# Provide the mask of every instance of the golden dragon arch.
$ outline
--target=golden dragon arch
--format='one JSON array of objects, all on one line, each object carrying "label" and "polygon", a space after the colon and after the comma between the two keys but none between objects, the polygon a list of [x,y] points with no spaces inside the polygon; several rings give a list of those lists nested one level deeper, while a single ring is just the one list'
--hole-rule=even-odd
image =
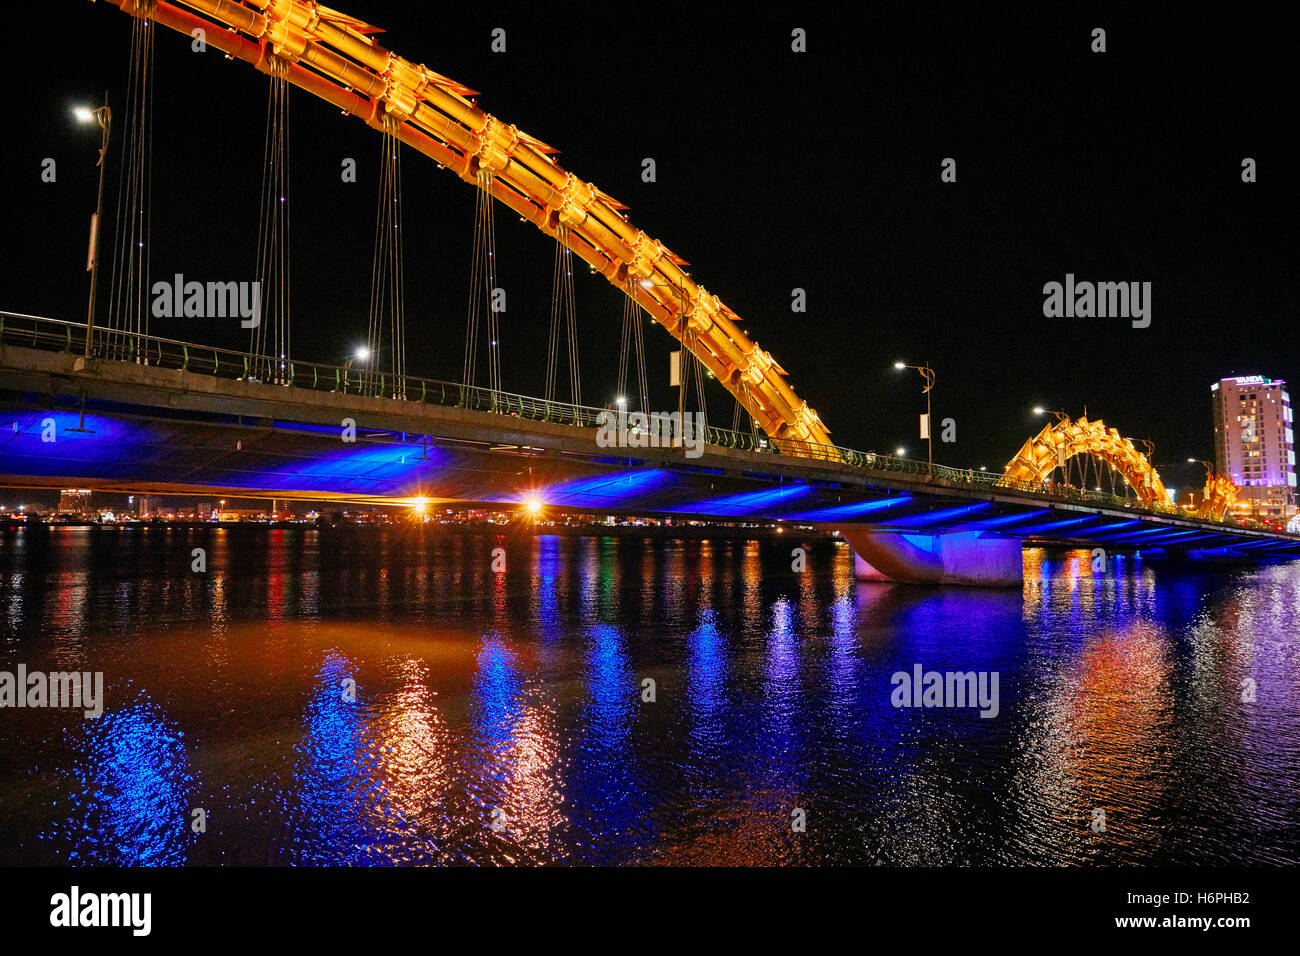
[{"label": "golden dragon arch", "polygon": [[1137,451],[1131,440],[1121,436],[1115,428],[1107,427],[1102,420],[1090,421],[1084,416],[1075,420],[1063,419],[1054,425],[1045,426],[1040,433],[1026,441],[1014,458],[1007,465],[1003,477],[1008,482],[1042,483],[1058,468],[1063,468],[1068,460],[1077,455],[1090,455],[1105,462],[1123,477],[1143,504],[1159,510],[1173,510],[1173,505],[1157,471],[1153,468],[1145,455]]},{"label": "golden dragon arch", "polygon": [[202,29],[205,43],[262,71],[285,76],[288,81],[399,139],[493,196],[549,236],[561,241],[640,306],[702,362],[769,436],[829,445],[830,435],[815,411],[784,381],[785,370],[739,328],[739,317],[683,270],[688,262],[629,223],[623,204],[559,166],[552,156],[557,150],[476,107],[473,90],[379,46],[371,36],[378,28],[308,0],[107,0],[129,14],[151,20],[187,35]]},{"label": "golden dragon arch", "polygon": [[1208,475],[1204,489],[1202,503],[1198,513],[1198,517],[1219,521],[1223,520],[1227,511],[1235,504],[1240,489],[1227,475]]}]

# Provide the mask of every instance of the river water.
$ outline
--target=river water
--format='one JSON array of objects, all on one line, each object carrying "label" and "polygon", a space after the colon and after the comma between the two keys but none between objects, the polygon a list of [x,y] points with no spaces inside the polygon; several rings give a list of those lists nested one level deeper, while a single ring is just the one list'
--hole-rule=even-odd
[{"label": "river water", "polygon": [[[0,708],[0,863],[197,865],[586,864],[1297,864],[1300,849],[1300,562],[1236,569],[1159,566],[1131,556],[1094,571],[1088,552],[1026,551],[1024,591],[920,587],[854,581],[852,553],[840,542],[808,543],[806,569],[795,571],[791,536],[747,540],[456,534],[412,529],[36,528],[0,530],[0,672],[102,671],[105,712],[96,719],[65,708]],[[894,674],[925,671],[997,674],[998,708],[899,706]],[[202,547],[207,570],[192,571],[193,549]]]}]

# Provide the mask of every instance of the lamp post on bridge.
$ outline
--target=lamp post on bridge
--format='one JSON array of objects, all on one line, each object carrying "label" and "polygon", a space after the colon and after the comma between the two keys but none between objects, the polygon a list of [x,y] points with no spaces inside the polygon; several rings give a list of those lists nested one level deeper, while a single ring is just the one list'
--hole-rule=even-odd
[{"label": "lamp post on bridge", "polygon": [[[370,349],[366,346],[358,346],[347,359],[343,368],[343,388],[346,393],[350,370],[354,362],[359,362],[363,365],[368,362],[372,354]],[[364,387],[364,372],[361,375],[361,383]]]},{"label": "lamp post on bridge", "polygon": [[74,110],[74,117],[81,123],[97,121],[101,131],[101,143],[97,164],[99,172],[96,210],[91,219],[87,268],[91,275],[84,356],[90,358],[92,350],[98,257],[100,220],[102,215],[102,204],[104,181],[105,159],[110,140],[111,128],[111,112],[108,105],[108,95],[106,90],[103,106],[93,109],[78,106]]},{"label": "lamp post on bridge", "polygon": [[[1157,471],[1154,461],[1154,441],[1142,438],[1130,438],[1130,442],[1144,446],[1147,463],[1151,472]],[[1150,489],[1150,478],[1149,472],[1144,484]]]},{"label": "lamp post on bridge", "polygon": [[[1032,410],[1035,416],[1041,416],[1045,414],[1050,414],[1056,417],[1058,425],[1070,424],[1073,420],[1069,414],[1060,410],[1047,409],[1042,406],[1035,406]],[[1064,483],[1069,486],[1072,477],[1060,449],[1058,449],[1057,466],[1062,472]],[[1081,488],[1087,484],[1081,469]]]},{"label": "lamp post on bridge", "polygon": [[[1209,487],[1214,474],[1214,465],[1210,462],[1206,460],[1193,457],[1189,457],[1186,462],[1190,464],[1199,463],[1205,468],[1205,487]],[[1204,491],[1203,496],[1202,507],[1205,506],[1207,497]],[[1194,492],[1191,492],[1192,502],[1194,506]]]},{"label": "lamp post on bridge", "polygon": [[933,445],[932,441],[931,392],[935,383],[935,371],[927,365],[917,366],[908,364],[900,360],[894,363],[895,370],[903,370],[909,368],[917,370],[921,375],[925,383],[923,392],[927,400],[927,411],[924,417],[920,437],[927,439],[928,451],[928,475],[933,478]]},{"label": "lamp post on bridge", "polygon": [[[677,362],[678,414],[685,415],[685,395],[687,387],[687,359],[691,353],[687,344],[687,339],[690,333],[686,310],[687,303],[684,286],[674,282],[658,282],[648,278],[638,283],[641,288],[648,290],[660,288],[669,290],[673,296],[681,325],[680,349]],[[714,374],[705,367],[704,371],[710,379]],[[703,395],[697,397],[703,404]],[[651,315],[651,322],[655,321]]]}]

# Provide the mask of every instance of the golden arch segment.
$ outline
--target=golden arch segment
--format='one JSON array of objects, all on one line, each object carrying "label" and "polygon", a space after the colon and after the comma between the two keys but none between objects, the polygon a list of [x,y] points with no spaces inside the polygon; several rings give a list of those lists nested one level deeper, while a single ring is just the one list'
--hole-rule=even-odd
[{"label": "golden arch segment", "polygon": [[1130,440],[1120,436],[1116,429],[1107,427],[1102,420],[1092,421],[1082,416],[1073,422],[1065,418],[1054,425],[1044,427],[1038,435],[1026,441],[1017,454],[1006,466],[1004,478],[1011,481],[1042,482],[1057,468],[1076,455],[1091,455],[1104,461],[1123,476],[1140,500],[1147,506],[1160,510],[1173,510],[1173,506],[1158,473],[1143,454],[1137,451]]},{"label": "golden arch segment", "polygon": [[204,30],[204,43],[269,73],[283,74],[288,81],[401,140],[492,195],[549,236],[561,241],[613,284],[631,296],[706,366],[770,436],[829,445],[831,437],[815,411],[799,398],[784,379],[786,371],[739,328],[739,317],[685,272],[686,261],[629,223],[624,205],[560,167],[551,156],[556,150],[476,107],[471,89],[382,48],[371,38],[378,28],[308,0],[107,0],[128,13],[188,34]]},{"label": "golden arch segment", "polygon": [[1227,511],[1236,503],[1240,489],[1227,475],[1209,475],[1203,491],[1202,504],[1198,512],[1199,517],[1219,521],[1223,520]]}]

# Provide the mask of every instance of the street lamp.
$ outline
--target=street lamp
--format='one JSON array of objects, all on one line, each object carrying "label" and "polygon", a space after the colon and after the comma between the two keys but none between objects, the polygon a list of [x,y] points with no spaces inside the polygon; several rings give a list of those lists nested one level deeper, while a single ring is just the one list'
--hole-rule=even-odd
[{"label": "street lamp", "polygon": [[1059,423],[1067,423],[1072,420],[1070,415],[1062,411],[1045,409],[1043,406],[1035,406],[1032,413],[1038,416],[1046,414],[1051,414],[1057,416]]},{"label": "street lamp", "polygon": [[91,274],[86,337],[84,356],[90,357],[92,348],[99,240],[99,225],[101,216],[104,181],[105,157],[109,145],[111,129],[111,112],[108,105],[108,96],[106,90],[104,105],[95,109],[79,106],[74,108],[73,113],[77,121],[84,123],[97,121],[101,130],[101,145],[97,162],[99,175],[96,210],[91,220],[87,269]]},{"label": "street lamp", "polygon": [[[1214,475],[1214,465],[1209,461],[1192,457],[1188,457],[1186,463],[1200,463],[1205,469],[1205,480],[1206,490],[1203,494],[1203,508],[1208,498],[1208,493],[1211,482]],[[1194,492],[1188,492],[1194,506]]]},{"label": "street lamp", "polygon": [[931,405],[931,392],[935,383],[935,371],[927,365],[917,366],[908,364],[900,360],[894,363],[895,370],[903,370],[909,368],[916,369],[921,375],[925,383],[923,391],[927,399],[927,411],[923,421],[924,425],[921,436],[927,440],[928,446],[928,470],[931,478],[933,474],[933,455]]},{"label": "street lamp", "polygon": [[[344,368],[344,390],[346,393],[348,382],[348,376],[351,368],[354,362],[358,362],[364,365],[372,357],[372,352],[368,347],[363,345],[356,348],[353,353],[346,361]],[[365,384],[365,375],[359,376],[363,388]]]}]

